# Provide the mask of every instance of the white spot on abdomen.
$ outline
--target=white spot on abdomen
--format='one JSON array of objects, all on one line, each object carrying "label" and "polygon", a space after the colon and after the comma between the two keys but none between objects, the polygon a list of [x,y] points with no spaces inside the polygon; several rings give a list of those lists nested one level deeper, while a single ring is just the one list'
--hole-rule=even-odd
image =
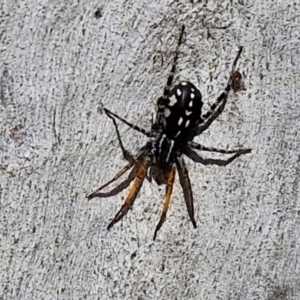
[{"label": "white spot on abdomen", "polygon": [[166,108],[164,110],[164,115],[166,118],[170,116],[171,112],[170,109]]},{"label": "white spot on abdomen", "polygon": [[181,132],[182,131],[178,131],[176,135],[174,136],[175,138],[178,137]]},{"label": "white spot on abdomen", "polygon": [[183,122],[183,118],[181,116],[178,121],[178,123],[179,127],[182,123]]},{"label": "white spot on abdomen", "polygon": [[189,125],[190,123],[190,120],[187,120],[185,125],[186,129]]},{"label": "white spot on abdomen", "polygon": [[173,140],[169,141],[171,142],[171,144],[169,148],[168,155],[167,153],[166,161],[168,162],[172,151],[174,146],[174,141]]},{"label": "white spot on abdomen", "polygon": [[168,105],[171,107],[176,104],[177,100],[175,96],[176,95],[172,95],[169,99],[170,100]]},{"label": "white spot on abdomen", "polygon": [[163,134],[159,142],[159,153],[161,153],[161,151],[162,145],[166,137],[166,136],[167,135]]},{"label": "white spot on abdomen", "polygon": [[180,89],[178,88],[176,91],[177,95],[180,96],[182,95],[182,93]]}]

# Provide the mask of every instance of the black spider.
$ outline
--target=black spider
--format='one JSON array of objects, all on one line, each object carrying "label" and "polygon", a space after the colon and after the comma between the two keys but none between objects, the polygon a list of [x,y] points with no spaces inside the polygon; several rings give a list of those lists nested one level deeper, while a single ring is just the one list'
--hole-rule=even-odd
[{"label": "black spider", "polygon": [[[174,77],[178,55],[184,32],[186,26],[182,26],[172,66],[163,94],[157,101],[156,114],[153,119],[151,130],[149,131],[132,124],[107,109],[103,108],[108,117],[112,119],[123,154],[128,163],[116,176],[89,195],[88,200],[97,197],[107,197],[115,195],[127,187],[135,180],[123,205],[107,228],[109,229],[124,217],[134,202],[146,177],[154,179],[158,185],[166,184],[166,192],[162,215],[156,227],[153,239],[155,240],[158,231],[165,220],[169,206],[175,177],[175,170],[177,169],[189,216],[194,228],[196,228],[196,222],[194,218],[194,211],[193,196],[188,171],[184,163],[183,154],[194,161],[205,165],[212,164],[225,166],[241,155],[251,152],[251,149],[226,150],[203,146],[193,141],[194,137],[200,135],[221,114],[224,109],[230,90],[238,91],[242,89],[242,81],[241,74],[235,68],[242,51],[241,46],[234,61],[228,82],[224,90],[208,112],[202,115],[201,111],[203,103],[200,91],[190,82],[181,82],[171,90],[171,85]],[[149,137],[149,141],[134,156],[124,148],[115,119],[118,119],[133,129]],[[194,150],[208,151],[234,155],[226,160],[202,158]],[[106,193],[100,192],[103,188],[115,181],[132,168],[127,178],[111,191]]]}]

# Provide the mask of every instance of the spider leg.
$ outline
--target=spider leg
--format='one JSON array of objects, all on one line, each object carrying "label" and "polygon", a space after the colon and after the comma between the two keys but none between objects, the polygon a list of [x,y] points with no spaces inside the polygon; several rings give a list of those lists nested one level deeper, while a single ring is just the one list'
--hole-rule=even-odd
[{"label": "spider leg", "polygon": [[148,137],[152,137],[152,136],[151,132],[147,131],[144,129],[140,127],[129,122],[123,118],[114,113],[109,110],[105,108],[103,108],[104,112],[110,117],[112,118],[116,118],[123,122],[124,123],[131,128],[147,136]]},{"label": "spider leg", "polygon": [[238,60],[239,59],[243,49],[243,47],[239,47],[239,50],[237,55],[233,63],[232,68],[230,75],[230,77],[224,90],[213,105],[212,105],[210,110],[201,117],[202,121],[199,126],[191,130],[189,137],[190,140],[194,137],[200,134],[208,128],[211,124],[223,111],[225,107],[229,93],[232,88],[237,91],[239,86],[241,86],[241,77],[240,73],[235,70]]},{"label": "spider leg", "polygon": [[126,160],[130,163],[135,161],[134,156],[127,150],[125,148],[122,141],[118,127],[116,121],[111,115],[107,114],[110,119],[112,120],[115,127],[120,148],[121,148],[123,155],[125,159]]},{"label": "spider leg", "polygon": [[169,72],[169,77],[168,77],[166,86],[165,86],[163,94],[162,99],[166,100],[168,96],[170,91],[171,85],[173,81],[176,69],[176,64],[178,59],[179,49],[180,45],[182,44],[182,40],[185,29],[185,27],[186,26],[182,25],[178,41],[175,53],[173,60],[173,62],[170,73]]},{"label": "spider leg", "polygon": [[131,171],[127,179],[121,183],[115,188],[109,192],[105,193],[100,193],[101,190],[109,185],[118,179],[135,164],[134,162],[130,162],[110,180],[103,185],[98,188],[98,189],[87,196],[88,200],[89,200],[96,197],[109,197],[117,194],[129,186],[130,182],[135,178],[136,174],[136,167]]},{"label": "spider leg", "polygon": [[204,158],[199,155],[189,147],[186,147],[183,152],[186,155],[195,162],[198,163],[200,163],[204,165],[209,165],[213,164],[221,166],[225,166],[229,164],[241,155],[246,154],[251,152],[251,149],[241,149],[232,156],[226,160],[217,159],[205,158]]},{"label": "spider leg", "polygon": [[182,40],[185,29],[185,25],[182,25],[174,56],[172,65],[171,70],[168,77],[166,85],[164,89],[163,94],[157,101],[158,110],[156,115],[155,116],[155,121],[152,125],[152,130],[156,131],[160,129],[160,127],[165,127],[166,123],[165,124],[166,121],[164,115],[164,109],[168,103],[169,102],[168,97],[170,93],[171,86],[175,75],[176,67],[177,62],[179,53],[179,48],[182,43]]},{"label": "spider leg", "polygon": [[184,197],[189,216],[194,228],[196,228],[197,227],[196,222],[194,218],[194,213],[193,194],[191,184],[187,168],[186,167],[184,161],[182,157],[181,157],[177,159],[176,163],[178,171],[180,183],[182,187],[184,195]]},{"label": "spider leg", "polygon": [[[86,197],[90,200],[95,197],[99,197],[101,198],[106,197],[110,197],[115,195],[122,191],[123,189],[127,188],[136,176],[137,171],[139,164],[139,160],[144,156],[146,147],[142,147],[139,151],[135,159],[133,155],[127,150],[125,148],[123,145],[117,124],[114,118],[110,116],[107,117],[111,118],[114,124],[116,130],[119,143],[120,146],[122,150],[124,158],[129,162],[124,168],[120,171],[110,180],[103,185],[101,186],[95,191]],[[133,170],[129,174],[127,179],[122,182],[116,187],[110,191],[104,193],[100,193],[100,191],[118,179],[125,173],[130,169],[133,167],[131,166],[134,166]]]},{"label": "spider leg", "polygon": [[114,218],[109,224],[107,227],[108,231],[110,229],[127,214],[128,211],[133,204],[140,190],[144,180],[146,176],[149,165],[149,162],[142,162],[138,167],[137,172],[136,170],[136,175],[134,183],[130,190],[128,195],[125,200],[125,201],[121,208],[117,213]]},{"label": "spider leg", "polygon": [[174,182],[175,178],[175,169],[176,168],[172,167],[169,172],[168,174],[166,188],[166,193],[164,202],[163,211],[159,221],[156,227],[153,239],[154,240],[156,239],[157,233],[166,219],[166,215],[170,204],[173,187]]},{"label": "spider leg", "polygon": [[[226,154],[240,153],[246,151],[246,153],[252,152],[251,151],[251,149],[241,149],[231,150],[219,149],[212,147],[207,147],[197,143],[193,141],[188,141],[188,146],[194,149],[203,151],[216,152]],[[247,152],[248,151],[250,152]]]}]

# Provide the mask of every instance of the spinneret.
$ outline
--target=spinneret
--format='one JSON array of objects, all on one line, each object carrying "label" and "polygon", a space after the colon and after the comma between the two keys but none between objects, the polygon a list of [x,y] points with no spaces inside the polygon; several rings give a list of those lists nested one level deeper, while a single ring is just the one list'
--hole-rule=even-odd
[{"label": "spinneret", "polygon": [[[221,166],[226,166],[241,155],[250,153],[252,149],[245,149],[227,150],[204,146],[193,141],[193,139],[207,129],[210,125],[223,111],[227,101],[228,95],[231,90],[237,92],[243,89],[242,76],[236,69],[237,62],[242,52],[241,46],[233,63],[231,72],[226,86],[224,90],[211,107],[210,111],[202,114],[202,94],[191,82],[183,81],[172,87],[176,66],[185,28],[182,26],[170,73],[162,96],[157,100],[156,111],[152,121],[151,131],[148,131],[131,123],[105,108],[102,109],[112,121],[115,127],[119,144],[125,159],[129,162],[117,175],[88,196],[88,200],[97,197],[109,197],[117,194],[127,187],[134,181],[122,207],[107,227],[109,229],[126,215],[136,198],[146,177],[150,180],[155,180],[158,185],[166,184],[165,199],[162,214],[156,227],[153,239],[155,238],[165,219],[170,204],[172,192],[177,169],[189,217],[195,229],[196,223],[194,216],[194,203],[190,180],[183,156],[187,156],[195,162],[205,165],[214,164]],[[133,155],[124,148],[119,131],[116,118],[133,129],[147,136],[149,140],[145,145],[141,147],[137,154]],[[195,150],[202,151],[216,152],[226,154],[235,154],[226,160],[205,158],[199,155]],[[103,189],[121,177],[129,170],[131,170],[127,178],[109,192],[102,192]]]}]

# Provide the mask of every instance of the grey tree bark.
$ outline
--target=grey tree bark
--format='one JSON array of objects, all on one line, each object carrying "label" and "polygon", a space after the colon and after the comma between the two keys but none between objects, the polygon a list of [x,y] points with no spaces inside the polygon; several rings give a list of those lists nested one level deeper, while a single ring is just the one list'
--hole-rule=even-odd
[{"label": "grey tree bark", "polygon": [[[105,1],[17,1],[5,0],[0,3],[0,235],[0,299],[300,299],[300,207],[299,203],[300,55],[300,33],[299,1],[210,1],[125,0]],[[176,81],[189,80],[199,88],[208,107],[224,88],[231,63],[240,44],[244,49],[239,65],[247,90],[230,96],[224,112],[197,141],[207,146],[235,148],[241,146],[253,149],[252,153],[241,157],[226,167],[197,165],[187,160],[195,198],[195,216],[199,227],[195,230],[189,220],[177,177],[171,208],[156,241],[152,241],[155,225],[161,213],[164,189],[146,181],[133,208],[123,220],[107,232],[106,226],[121,205],[128,190],[112,198],[87,200],[85,196],[114,175],[125,165],[112,123],[100,110],[101,104],[134,123],[149,129],[149,117],[156,101],[163,91],[181,23],[186,25],[185,41],[181,48]],[[121,132],[125,147],[134,152],[146,141],[144,137],[122,125]]]}]

